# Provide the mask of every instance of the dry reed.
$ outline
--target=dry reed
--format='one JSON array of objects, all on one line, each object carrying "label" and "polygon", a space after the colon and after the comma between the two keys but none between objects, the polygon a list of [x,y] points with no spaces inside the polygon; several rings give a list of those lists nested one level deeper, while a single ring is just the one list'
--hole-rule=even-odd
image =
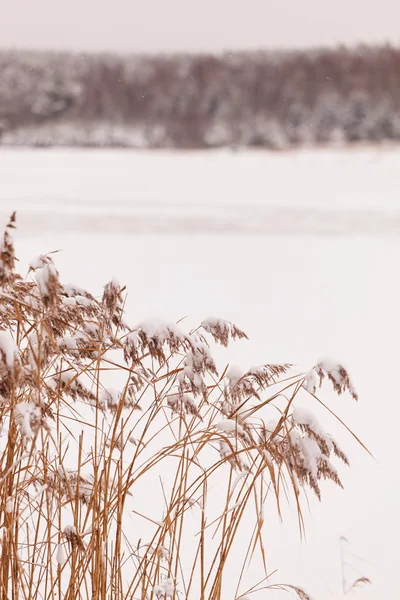
[{"label": "dry reed", "polygon": [[[272,582],[267,569],[263,537],[263,507],[268,495],[274,496],[279,513],[281,494],[293,496],[301,520],[301,497],[308,487],[320,497],[321,480],[328,479],[341,486],[339,475],[332,463],[334,456],[348,463],[336,440],[327,434],[311,412],[295,407],[300,392],[312,399],[326,376],[338,394],[348,391],[357,398],[345,368],[334,363],[320,362],[307,374],[290,373],[292,365],[266,365],[243,372],[233,367],[220,372],[213,357],[211,345],[247,337],[238,327],[221,319],[205,319],[198,328],[187,333],[179,325],[152,321],[129,327],[124,318],[124,289],[114,280],[106,285],[101,299],[74,285],[62,285],[51,254],[33,260],[26,279],[17,274],[12,234],[16,219],[13,214],[0,245],[0,469],[1,551],[0,574],[0,599],[49,600],[56,599],[129,600],[254,598],[259,590],[289,588]],[[265,572],[258,583],[245,589],[245,568],[257,555]],[[246,522],[247,546],[236,544]],[[309,597],[301,588],[290,588],[301,600]],[[265,419],[273,406],[278,419]],[[235,552],[234,588],[232,565]]]}]

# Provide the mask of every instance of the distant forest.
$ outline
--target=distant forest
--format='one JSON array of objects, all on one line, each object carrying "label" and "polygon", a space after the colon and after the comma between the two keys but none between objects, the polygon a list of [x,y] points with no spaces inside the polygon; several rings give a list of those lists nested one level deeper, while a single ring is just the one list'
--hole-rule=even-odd
[{"label": "distant forest", "polygon": [[146,56],[88,55],[7,51],[0,52],[0,144],[38,146],[107,146],[153,148],[177,148],[238,147],[247,146],[280,149],[302,145],[400,140],[400,50],[389,46],[374,47],[360,46],[354,49],[340,48],[328,50],[270,52],[235,52],[218,55],[177,55]]}]

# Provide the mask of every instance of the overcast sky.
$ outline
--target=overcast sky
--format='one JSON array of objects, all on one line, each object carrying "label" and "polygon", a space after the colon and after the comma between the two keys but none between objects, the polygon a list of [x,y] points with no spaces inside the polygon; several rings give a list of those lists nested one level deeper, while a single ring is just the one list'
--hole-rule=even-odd
[{"label": "overcast sky", "polygon": [[0,0],[0,46],[43,49],[134,51],[215,50],[243,48],[299,47],[342,43],[400,41],[400,0]]}]

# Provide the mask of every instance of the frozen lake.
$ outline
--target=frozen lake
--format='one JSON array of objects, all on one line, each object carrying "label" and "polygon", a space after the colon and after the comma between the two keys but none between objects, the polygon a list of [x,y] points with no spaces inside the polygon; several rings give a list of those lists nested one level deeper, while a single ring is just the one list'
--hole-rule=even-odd
[{"label": "frozen lake", "polygon": [[324,150],[281,153],[220,151],[199,153],[91,150],[0,150],[0,215],[16,209],[20,211],[20,224],[26,233],[45,233],[56,230],[107,233],[145,233],[152,232],[175,233],[233,233],[270,234],[292,233],[329,235],[348,233],[400,233],[400,176],[398,171],[400,148],[368,148],[358,150]]},{"label": "frozen lake", "polygon": [[[344,535],[351,543],[351,550],[372,565],[354,558],[350,566],[373,580],[374,586],[358,590],[356,596],[364,599],[395,598],[398,593],[399,485],[395,474],[398,469],[399,392],[397,382],[400,332],[398,267],[400,251],[400,149],[366,149],[354,151],[325,150],[283,153],[184,153],[109,151],[0,150],[0,218],[4,222],[11,211],[18,210],[17,252],[23,263],[37,254],[61,248],[57,261],[63,282],[72,281],[100,294],[102,285],[115,275],[128,287],[132,323],[154,314],[176,320],[185,315],[198,320],[210,314],[233,320],[248,333],[251,341],[233,346],[228,359],[246,366],[284,360],[311,367],[321,355],[329,355],[346,364],[358,388],[360,399],[358,406],[348,398],[327,397],[328,402],[372,451],[377,460],[369,458],[345,432],[337,434],[352,461],[351,469],[343,472],[344,492],[324,485],[321,505],[310,498],[311,515],[305,506],[308,540],[302,543],[290,514],[283,526],[266,520],[271,533],[267,546],[271,570],[279,568],[278,581],[303,585],[315,599],[342,598],[338,537]],[[349,582],[360,576],[349,568]],[[336,424],[326,419],[336,433]]]}]

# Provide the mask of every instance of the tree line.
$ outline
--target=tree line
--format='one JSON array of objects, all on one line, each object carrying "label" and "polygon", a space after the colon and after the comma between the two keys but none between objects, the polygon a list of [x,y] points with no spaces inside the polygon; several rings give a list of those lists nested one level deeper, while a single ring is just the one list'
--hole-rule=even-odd
[{"label": "tree line", "polygon": [[359,46],[355,48],[317,49],[306,51],[267,51],[193,55],[181,54],[155,56],[53,53],[49,52],[0,51],[0,143],[7,145],[61,145],[172,148],[240,147],[244,146],[281,148],[320,143],[374,142],[400,139],[400,49],[387,46]]}]

